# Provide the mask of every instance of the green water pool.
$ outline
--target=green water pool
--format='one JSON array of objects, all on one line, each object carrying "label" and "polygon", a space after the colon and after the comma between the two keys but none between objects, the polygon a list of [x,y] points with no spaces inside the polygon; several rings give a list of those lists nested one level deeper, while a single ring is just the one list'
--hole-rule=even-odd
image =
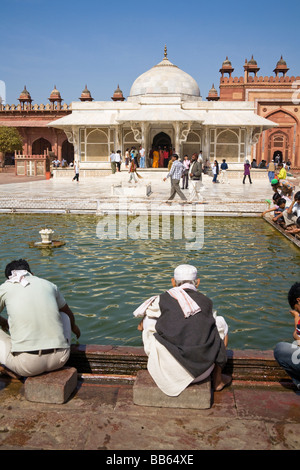
[{"label": "green water pool", "polygon": [[[169,288],[174,269],[178,264],[189,263],[196,266],[201,280],[199,289],[211,298],[219,315],[224,316],[229,326],[229,348],[240,349],[272,349],[277,342],[283,340],[292,341],[293,323],[287,300],[287,293],[291,285],[299,279],[300,251],[260,218],[208,217],[204,219],[204,246],[197,250],[187,250],[185,240],[175,239],[98,239],[96,230],[100,217],[93,215],[41,215],[1,214],[0,218],[1,224],[1,252],[0,281],[4,282],[4,267],[13,259],[24,258],[28,260],[35,275],[44,277],[58,285],[75,315],[82,333],[80,344],[106,344],[136,346],[142,346],[140,333],[137,329],[137,321],[131,313],[144,300]],[[51,250],[28,247],[30,241],[40,241],[39,230],[46,227],[55,230],[55,239],[65,241],[65,246]]]}]

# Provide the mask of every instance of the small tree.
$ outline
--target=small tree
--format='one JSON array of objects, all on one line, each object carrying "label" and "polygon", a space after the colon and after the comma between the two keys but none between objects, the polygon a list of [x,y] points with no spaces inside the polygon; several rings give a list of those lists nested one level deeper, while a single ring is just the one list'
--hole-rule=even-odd
[{"label": "small tree", "polygon": [[3,168],[5,164],[5,155],[8,151],[10,153],[15,151],[22,150],[22,146],[23,144],[22,139],[17,129],[13,127],[0,126],[0,164]]}]

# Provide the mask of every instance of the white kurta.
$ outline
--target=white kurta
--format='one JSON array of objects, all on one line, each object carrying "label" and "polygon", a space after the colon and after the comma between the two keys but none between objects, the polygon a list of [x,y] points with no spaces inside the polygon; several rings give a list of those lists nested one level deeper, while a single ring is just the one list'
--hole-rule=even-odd
[{"label": "white kurta", "polygon": [[[158,296],[147,309],[143,322],[143,330],[142,337],[144,345],[144,350],[148,357],[148,363],[147,367],[150,374],[157,385],[166,395],[173,396],[178,396],[189,384],[201,381],[208,377],[214,368],[214,364],[205,372],[195,379],[193,375],[188,372],[170,353],[154,336],[156,321],[160,317],[161,313],[159,305],[159,298]],[[222,317],[217,317],[222,325],[222,329],[226,328],[223,321],[221,321]]]}]

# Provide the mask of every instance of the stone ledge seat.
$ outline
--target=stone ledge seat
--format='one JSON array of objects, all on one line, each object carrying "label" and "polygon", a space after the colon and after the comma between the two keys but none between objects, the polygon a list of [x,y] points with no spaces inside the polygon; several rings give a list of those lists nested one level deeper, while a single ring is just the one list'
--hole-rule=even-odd
[{"label": "stone ledge seat", "polygon": [[24,385],[24,392],[26,400],[33,402],[58,404],[62,404],[66,402],[77,387],[77,369],[73,367],[64,367],[61,369],[41,374],[40,375],[26,378]]},{"label": "stone ledge seat", "polygon": [[173,397],[164,394],[157,386],[147,370],[140,370],[137,374],[136,380],[133,386],[133,401],[135,405],[170,408],[201,409],[207,409],[211,407],[212,403],[212,396],[211,377],[209,377],[205,380],[196,384],[191,385],[184,390],[179,396]]}]

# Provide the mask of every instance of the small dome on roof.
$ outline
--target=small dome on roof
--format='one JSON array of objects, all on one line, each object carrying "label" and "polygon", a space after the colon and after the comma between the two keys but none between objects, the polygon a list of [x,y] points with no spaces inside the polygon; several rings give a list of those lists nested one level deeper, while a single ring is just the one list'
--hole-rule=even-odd
[{"label": "small dome on roof", "polygon": [[112,98],[110,98],[114,101],[124,101],[125,99],[123,95],[123,93],[120,88],[119,85],[118,86],[114,93]]},{"label": "small dome on roof", "polygon": [[224,62],[223,60],[222,67],[226,66],[230,66],[230,67],[232,66],[231,62],[228,58],[228,56],[226,56],[226,60]]},{"label": "small dome on roof", "polygon": [[281,57],[279,61],[277,62],[277,66],[283,65],[284,66],[288,65],[286,63],[286,61],[284,61],[282,55],[281,56]]},{"label": "small dome on roof", "polygon": [[209,94],[217,94],[218,93],[216,88],[214,86],[214,84],[213,84],[211,89],[209,90]]},{"label": "small dome on roof", "polygon": [[56,84],[54,87],[54,88],[51,93],[50,96],[49,100],[53,102],[56,101],[62,101],[60,93],[56,88]]},{"label": "small dome on roof", "polygon": [[218,92],[216,88],[214,87],[214,83],[209,91],[207,99],[209,101],[215,101],[219,100]]},{"label": "small dome on roof", "polygon": [[279,73],[282,73],[284,77],[285,76],[289,69],[287,66],[286,62],[284,61],[282,55],[279,61],[278,61],[276,66],[273,72],[275,72],[275,73],[277,77]]},{"label": "small dome on roof", "polygon": [[251,58],[248,62],[248,65],[257,65],[257,63],[253,57],[253,54]]},{"label": "small dome on roof", "polygon": [[85,89],[82,91],[81,96],[79,99],[82,101],[92,101],[93,99],[90,92],[87,88],[87,85],[85,85]]},{"label": "small dome on roof", "polygon": [[26,90],[26,86],[24,86],[24,90],[21,93],[19,97],[19,100],[31,100],[31,96],[27,89]]}]

